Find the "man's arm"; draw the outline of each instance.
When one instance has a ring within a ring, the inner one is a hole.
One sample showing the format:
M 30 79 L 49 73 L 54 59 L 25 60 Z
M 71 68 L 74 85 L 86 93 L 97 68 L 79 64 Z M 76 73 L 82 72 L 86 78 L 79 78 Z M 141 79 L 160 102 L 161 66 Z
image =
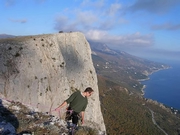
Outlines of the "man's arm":
M 63 107 L 67 105 L 67 102 L 65 100 L 60 106 L 55 109 L 55 111 L 58 111 Z
M 84 116 L 85 112 L 83 111 L 81 112 L 82 122 L 81 120 L 82 124 L 84 124 Z
M 63 102 L 60 106 L 55 109 L 55 111 L 59 111 L 60 109 L 68 104 L 73 101 L 73 100 L 76 96 L 78 93 L 79 92 L 74 92 L 68 99 Z

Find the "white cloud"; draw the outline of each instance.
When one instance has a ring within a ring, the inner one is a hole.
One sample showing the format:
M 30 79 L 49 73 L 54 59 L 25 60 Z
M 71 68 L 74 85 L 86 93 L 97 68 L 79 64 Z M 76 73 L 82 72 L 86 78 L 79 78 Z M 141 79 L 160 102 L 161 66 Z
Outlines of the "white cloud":
M 90 40 L 103 41 L 101 40 L 108 36 L 108 33 L 106 31 L 96 30 L 90 30 L 85 33 L 85 34 L 87 38 L 88 39 Z
M 121 4 L 115 3 L 110 5 L 106 5 L 106 8 L 100 9 L 95 6 L 100 5 L 104 5 L 104 0 L 99 1 L 97 2 L 93 2 L 89 0 L 84 0 L 82 3 L 83 6 L 87 5 L 90 7 L 80 8 L 76 7 L 75 9 L 72 9 L 65 12 L 64 13 L 63 15 L 61 13 L 57 18 L 61 18 L 61 16 L 66 16 L 68 17 L 68 20 L 66 24 L 64 23 L 63 22 L 64 26 L 62 26 L 62 24 L 59 20 L 61 19 L 56 20 L 58 19 L 55 20 L 55 29 L 59 29 L 59 27 L 69 27 L 67 25 L 71 26 L 71 24 L 75 24 L 72 26 L 76 27 L 72 30 L 85 31 L 87 31 L 92 29 L 107 30 L 111 30 L 116 27 L 126 23 L 128 22 L 127 20 L 120 16 L 118 16 L 118 11 L 120 10 L 121 6 Z M 88 8 L 91 7 L 91 10 Z M 107 13 L 108 10 L 108 15 Z M 59 25 L 61 24 L 61 26 Z
M 86 26 L 93 26 L 94 22 L 97 22 L 98 20 L 97 16 L 91 11 L 83 11 L 85 12 L 79 11 L 81 12 L 77 12 L 76 17 L 77 15 L 77 21 L 83 25 Z
M 153 35 L 149 34 L 143 35 L 142 34 L 137 32 L 137 33 L 122 35 L 114 35 L 110 34 L 110 31 L 112 31 L 124 24 L 130 23 L 125 19 L 124 20 L 123 16 L 119 16 L 119 12 L 122 8 L 121 4 L 117 3 L 114 3 L 110 5 L 106 5 L 106 8 L 101 11 L 97 8 L 93 8 L 93 10 L 89 10 L 89 8 L 80 8 L 79 10 L 77 6 L 75 9 L 68 10 L 68 12 L 64 12 L 64 14 L 61 14 L 56 18 L 55 23 L 55 29 L 59 31 L 79 31 L 83 32 L 86 36 L 88 40 L 93 40 L 110 44 L 121 46 L 132 46 L 145 47 L 153 45 L 154 39 L 153 40 Z M 88 5 L 90 6 L 94 6 L 94 4 L 96 4 L 89 0 L 84 0 L 81 6 L 83 5 L 84 7 Z M 101 0 L 101 7 L 104 3 L 104 0 Z M 108 10 L 108 15 L 107 13 Z
M 111 4 L 111 5 L 107 12 L 108 15 L 113 16 L 117 14 L 117 13 L 121 8 L 121 4 L 117 3 L 113 4 L 115 3 Z
M 98 21 L 98 19 L 96 15 L 95 15 L 90 11 L 84 11 L 84 12 L 77 10 L 75 10 L 73 16 L 73 18 L 71 18 L 67 15 L 66 14 L 62 15 L 58 15 L 60 16 L 56 17 L 55 22 L 55 27 L 53 27 L 57 30 L 70 31 L 83 31 L 88 30 L 94 27 L 95 27 L 96 23 L 94 23 Z
M 143 47 L 152 46 L 154 44 L 153 35 L 149 34 L 145 35 L 143 35 L 138 32 L 133 34 L 125 35 L 112 35 L 107 32 L 108 31 L 93 30 L 89 30 L 91 31 L 87 31 L 85 34 L 88 40 L 95 40 L 93 41 L 101 42 L 105 43 L 109 45 L 113 45 L 127 47 Z

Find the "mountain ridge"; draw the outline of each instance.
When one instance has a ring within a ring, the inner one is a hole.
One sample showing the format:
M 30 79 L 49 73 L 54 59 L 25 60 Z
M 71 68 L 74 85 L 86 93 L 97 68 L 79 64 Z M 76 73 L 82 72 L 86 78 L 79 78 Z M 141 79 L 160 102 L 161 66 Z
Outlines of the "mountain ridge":
M 17 36 L 5 34 L 0 34 L 0 39 L 8 38 L 12 38 Z
M 134 56 L 122 51 L 119 51 L 111 49 L 106 45 L 102 43 L 97 43 L 97 48 L 95 42 L 89 42 L 93 53 L 92 54 L 93 62 L 97 73 L 101 75 L 104 75 L 113 80 L 116 82 L 118 81 L 122 81 L 122 83 L 130 83 L 135 87 L 137 88 L 138 87 L 139 91 L 138 93 L 141 93 L 141 89 L 143 88 L 143 84 L 142 86 L 139 81 L 142 80 L 148 79 L 148 76 L 154 72 L 165 69 L 171 67 L 165 64 L 155 62 Z M 134 89 L 133 92 L 135 89 L 133 88 L 130 89 Z M 136 89 L 136 93 L 137 93 L 137 89 Z M 126 80 L 127 82 L 124 81 Z

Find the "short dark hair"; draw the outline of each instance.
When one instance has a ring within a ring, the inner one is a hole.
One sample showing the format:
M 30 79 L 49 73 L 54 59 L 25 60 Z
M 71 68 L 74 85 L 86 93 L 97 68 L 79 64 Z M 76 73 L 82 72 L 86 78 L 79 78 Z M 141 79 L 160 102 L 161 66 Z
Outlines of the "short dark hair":
M 95 91 L 91 88 L 91 87 L 87 87 L 84 92 L 89 92 L 90 93 Z

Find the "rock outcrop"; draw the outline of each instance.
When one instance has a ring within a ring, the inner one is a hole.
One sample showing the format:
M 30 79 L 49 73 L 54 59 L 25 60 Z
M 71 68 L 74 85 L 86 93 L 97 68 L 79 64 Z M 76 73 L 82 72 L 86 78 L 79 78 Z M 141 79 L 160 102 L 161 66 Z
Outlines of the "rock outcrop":
M 89 99 L 89 103 L 85 115 L 85 122 L 87 126 L 94 127 L 98 127 L 98 130 L 105 131 L 105 127 L 101 111 L 100 105 L 98 88 L 97 83 L 97 78 L 95 70 L 92 63 L 91 54 L 91 50 L 89 44 L 82 33 L 76 32 L 71 33 L 63 33 L 44 35 L 31 36 L 11 38 L 12 39 L 0 39 L 0 92 L 1 98 L 17 101 L 30 106 L 37 109 L 42 112 L 48 112 L 57 115 L 56 112 L 51 111 L 60 104 L 67 98 L 76 90 L 84 91 L 85 87 L 92 87 L 95 91 L 93 95 Z

